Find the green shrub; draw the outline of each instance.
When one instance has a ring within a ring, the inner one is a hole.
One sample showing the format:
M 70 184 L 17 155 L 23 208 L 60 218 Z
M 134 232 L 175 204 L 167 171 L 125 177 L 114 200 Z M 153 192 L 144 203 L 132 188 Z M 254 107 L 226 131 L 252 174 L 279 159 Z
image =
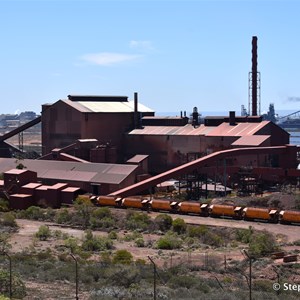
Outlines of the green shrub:
M 125 227 L 130 230 L 138 230 L 145 231 L 150 228 L 149 227 L 152 222 L 150 216 L 145 213 L 133 211 L 129 211 L 127 214 L 125 223 Z
M 254 232 L 253 228 L 250 225 L 248 229 L 238 229 L 236 232 L 236 237 L 237 241 L 244 243 L 249 243 L 252 236 Z
M 43 220 L 43 211 L 40 207 L 34 206 L 32 206 L 28 208 L 24 211 L 24 216 L 26 219 L 35 220 Z
M 107 207 L 102 207 L 98 208 L 94 210 L 93 209 L 92 215 L 93 217 L 101 219 L 107 217 L 112 218 L 112 215 L 111 210 Z
M 1 198 L 0 199 L 0 212 L 7 212 L 9 209 L 9 204 L 8 200 Z
M 145 242 L 143 238 L 137 238 L 135 241 L 135 245 L 138 247 L 144 247 L 145 246 Z
M 14 274 L 13 273 L 12 282 L 12 292 L 13 298 L 21 298 L 25 297 L 26 293 L 26 288 L 23 282 L 19 277 Z M 9 295 L 10 281 L 9 282 L 10 275 L 9 277 L 9 272 L 2 270 L 0 270 L 0 293 L 4 295 Z
M 73 237 L 70 237 L 64 240 L 64 245 L 68 248 L 70 249 L 71 253 L 76 253 L 79 247 L 78 245 L 78 241 L 77 239 Z
M 276 241 L 273 236 L 269 233 L 265 231 L 261 233 L 256 233 L 251 236 L 249 243 L 249 254 L 254 257 L 261 257 L 269 254 L 273 252 L 278 251 L 278 247 Z
M 135 240 L 139 238 L 143 238 L 143 235 L 139 232 L 135 231 L 129 234 L 126 234 L 124 238 L 125 241 L 131 241 Z
M 109 231 L 108 238 L 114 240 L 118 239 L 118 235 L 116 231 L 111 231 L 110 233 Z
M 164 232 L 170 230 L 170 229 L 172 226 L 172 221 L 173 221 L 172 217 L 166 214 L 160 214 L 155 218 L 154 222 L 160 230 Z
M 99 218 L 91 217 L 90 220 L 90 224 L 91 228 L 95 229 L 96 228 L 107 229 L 114 228 L 116 224 L 115 220 L 111 217 L 107 217 Z
M 172 221 L 172 225 L 173 231 L 179 234 L 182 234 L 186 232 L 187 225 L 186 224 L 184 220 L 180 218 L 176 218 L 176 219 Z
M 61 210 L 56 214 L 55 219 L 55 221 L 59 224 L 66 224 L 70 222 L 72 218 L 71 213 L 70 215 L 69 211 L 65 208 Z
M 198 225 L 200 226 L 194 225 L 189 225 L 187 228 L 187 235 L 190 237 L 197 237 L 199 238 L 205 235 L 208 231 L 208 227 L 205 225 Z
M 0 232 L 0 253 L 6 252 L 11 248 L 11 244 L 9 242 L 10 235 L 8 233 L 4 232 Z
M 50 236 L 51 238 L 51 232 L 48 226 L 44 225 L 41 225 L 35 235 L 39 240 L 44 241 L 48 239 Z
M 176 249 L 181 247 L 182 243 L 182 242 L 176 235 L 172 234 L 166 234 L 166 235 L 162 237 L 157 241 L 156 246 L 159 249 Z
M 113 256 L 112 262 L 115 264 L 131 264 L 133 261 L 133 257 L 131 253 L 129 251 L 125 250 L 117 250 Z
M 2 222 L 1 220 L 2 225 L 14 228 L 17 228 L 18 226 L 16 222 L 14 214 L 10 212 L 8 212 L 6 213 L 3 214 Z
M 113 241 L 105 237 L 94 237 L 91 230 L 87 230 L 86 233 L 84 240 L 81 247 L 82 247 L 83 250 L 88 251 L 102 251 L 106 250 L 114 248 L 113 247 Z

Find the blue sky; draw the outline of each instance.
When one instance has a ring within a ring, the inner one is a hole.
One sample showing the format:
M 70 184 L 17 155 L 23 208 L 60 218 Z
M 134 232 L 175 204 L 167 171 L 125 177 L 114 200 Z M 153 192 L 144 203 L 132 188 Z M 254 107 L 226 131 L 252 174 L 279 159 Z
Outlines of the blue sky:
M 138 92 L 140 101 L 158 112 L 191 111 L 195 105 L 199 111 L 223 111 L 236 110 L 239 115 L 242 103 L 248 108 L 248 73 L 251 69 L 251 44 L 252 36 L 258 36 L 258 69 L 261 73 L 261 111 L 266 110 L 272 101 L 275 105 L 275 109 L 300 109 L 300 2 L 296 1 L 178 1 L 166 0 L 138 1 L 54 0 L 28 1 L 0 0 L 1 50 L 0 86 L 1 90 L 1 114 L 29 110 L 40 112 L 42 103 L 49 103 L 66 98 L 68 94 L 113 95 L 126 95 L 133 99 L 133 92 Z

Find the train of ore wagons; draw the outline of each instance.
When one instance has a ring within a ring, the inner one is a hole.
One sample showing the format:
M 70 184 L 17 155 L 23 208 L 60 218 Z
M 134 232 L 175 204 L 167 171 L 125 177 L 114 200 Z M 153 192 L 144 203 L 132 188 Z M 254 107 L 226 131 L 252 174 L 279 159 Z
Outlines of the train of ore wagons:
M 92 196 L 91 201 L 98 206 L 106 206 L 118 208 L 130 208 L 143 210 L 147 211 L 175 213 L 182 214 L 187 214 L 204 217 L 216 217 L 229 218 L 238 220 L 255 221 L 263 221 L 272 223 L 293 224 L 300 224 L 300 211 L 286 210 L 282 210 L 267 208 L 247 207 L 228 205 L 202 203 L 194 201 L 178 201 L 162 199 L 144 199 L 141 197 L 129 197 L 121 198 L 110 196 Z

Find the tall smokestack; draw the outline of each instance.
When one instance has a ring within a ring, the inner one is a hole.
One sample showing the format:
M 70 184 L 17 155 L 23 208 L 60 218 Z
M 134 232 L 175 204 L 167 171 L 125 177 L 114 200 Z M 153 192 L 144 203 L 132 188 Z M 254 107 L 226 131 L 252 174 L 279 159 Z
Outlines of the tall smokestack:
M 257 116 L 257 93 L 257 38 L 258 37 L 254 36 L 252 38 L 252 114 L 253 116 Z
M 138 94 L 136 91 L 134 94 L 134 127 L 135 129 L 138 128 L 139 123 L 138 116 Z

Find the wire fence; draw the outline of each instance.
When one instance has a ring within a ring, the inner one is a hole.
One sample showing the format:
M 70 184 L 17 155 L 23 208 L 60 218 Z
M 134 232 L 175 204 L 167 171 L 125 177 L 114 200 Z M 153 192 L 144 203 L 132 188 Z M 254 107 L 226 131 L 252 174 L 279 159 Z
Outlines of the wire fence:
M 296 289 L 284 290 L 284 282 L 300 287 L 300 279 L 299 264 L 277 265 L 270 259 L 250 260 L 245 257 L 229 252 L 225 254 L 209 251 L 194 253 L 169 251 L 155 257 L 151 257 L 131 263 L 118 264 L 107 261 L 94 261 L 74 255 L 73 259 L 70 254 L 64 253 L 56 257 L 46 250 L 42 253 L 22 253 L 11 255 L 11 262 L 6 255 L 0 255 L 0 293 L 4 294 L 9 297 L 11 291 L 14 299 L 84 299 L 88 300 L 101 299 L 105 300 L 118 299 L 175 299 L 219 299 L 237 300 L 246 299 L 299 299 L 300 292 Z

